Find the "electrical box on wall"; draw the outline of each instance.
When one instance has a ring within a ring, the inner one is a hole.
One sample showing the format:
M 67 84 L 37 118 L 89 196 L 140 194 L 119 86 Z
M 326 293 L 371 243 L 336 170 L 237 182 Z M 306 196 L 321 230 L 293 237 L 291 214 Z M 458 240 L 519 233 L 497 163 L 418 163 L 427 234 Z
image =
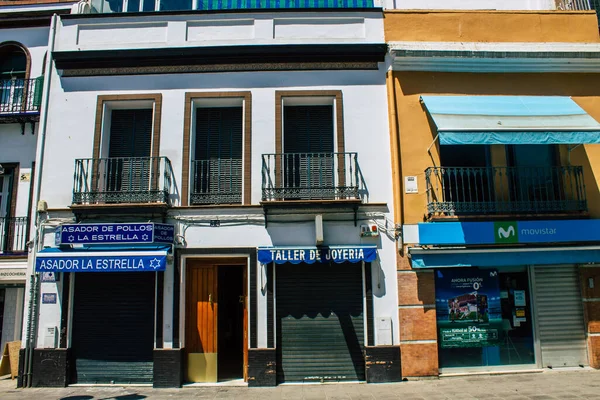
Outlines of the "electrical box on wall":
M 376 319 L 376 345 L 393 345 L 392 338 L 392 322 L 390 317 L 380 317 Z
M 44 331 L 44 337 L 43 342 L 44 348 L 56 348 L 57 346 L 56 339 L 57 341 L 57 330 L 55 326 L 45 326 Z
M 360 236 L 363 237 L 375 237 L 379 236 L 379 230 L 377 225 L 375 224 L 362 224 L 360 227 Z

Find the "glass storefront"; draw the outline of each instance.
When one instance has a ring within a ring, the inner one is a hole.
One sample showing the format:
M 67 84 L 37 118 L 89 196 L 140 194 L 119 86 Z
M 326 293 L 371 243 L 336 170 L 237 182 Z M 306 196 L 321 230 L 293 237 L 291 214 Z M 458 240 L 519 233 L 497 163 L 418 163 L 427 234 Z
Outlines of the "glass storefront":
M 528 273 L 526 267 L 503 267 L 498 269 L 494 268 L 455 268 L 437 269 L 435 275 L 439 362 L 440 368 L 461 368 L 486 367 L 535 364 L 533 330 Z

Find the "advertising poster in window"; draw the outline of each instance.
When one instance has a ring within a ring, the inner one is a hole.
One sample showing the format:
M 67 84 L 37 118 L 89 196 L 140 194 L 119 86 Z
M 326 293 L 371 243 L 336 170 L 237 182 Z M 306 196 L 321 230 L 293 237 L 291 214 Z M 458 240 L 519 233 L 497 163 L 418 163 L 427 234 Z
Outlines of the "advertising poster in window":
M 499 283 L 497 270 L 480 270 L 476 268 L 449 268 L 436 271 L 436 306 L 438 333 L 438 340 L 442 348 L 462 348 L 492 346 L 498 345 L 502 322 Z

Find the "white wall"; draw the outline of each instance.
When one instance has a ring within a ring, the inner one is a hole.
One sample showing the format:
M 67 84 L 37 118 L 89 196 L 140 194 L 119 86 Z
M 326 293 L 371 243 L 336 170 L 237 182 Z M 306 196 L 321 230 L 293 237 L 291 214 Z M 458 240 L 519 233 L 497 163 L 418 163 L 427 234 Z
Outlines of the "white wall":
M 59 33 L 56 44 L 56 51 L 78 50 L 182 47 L 253 44 L 326 43 L 380 43 L 384 42 L 383 25 L 383 15 L 378 9 L 371 12 L 288 12 L 276 14 L 272 12 L 209 14 L 154 16 L 120 16 L 116 18 L 88 18 L 64 19 L 58 28 Z
M 32 173 L 31 167 L 35 157 L 38 127 L 36 123 L 33 136 L 31 132 L 31 124 L 27 123 L 25 127 L 25 135 L 21 134 L 21 124 L 0 124 L 0 163 L 20 163 L 20 174 Z M 8 41 L 19 42 L 28 49 L 31 58 L 30 77 L 34 78 L 42 75 L 43 60 L 47 48 L 49 27 L 36 27 L 34 28 L 20 28 L 0 29 L 0 43 Z M 26 216 L 29 199 L 30 181 L 20 181 L 19 177 L 16 177 L 18 183 L 17 202 L 15 216 Z
M 54 74 L 52 81 L 44 168 L 41 198 L 47 201 L 50 208 L 66 208 L 72 201 L 74 159 L 92 157 L 97 95 L 120 94 L 163 93 L 160 155 L 170 157 L 179 189 L 181 185 L 184 99 L 185 92 L 214 91 L 252 91 L 252 204 L 258 204 L 261 197 L 261 154 L 275 152 L 275 91 L 280 90 L 342 90 L 345 137 L 345 148 L 347 152 L 358 152 L 358 160 L 370 194 L 369 202 L 388 202 L 391 198 L 391 174 L 385 77 L 384 65 L 375 71 L 270 72 L 190 74 L 175 75 L 61 78 Z
M 374 221 L 392 230 L 392 188 L 385 64 L 380 62 L 379 70 L 250 72 L 61 78 L 55 70 L 52 74 L 49 114 L 41 195 L 51 209 L 68 207 L 72 202 L 74 159 L 92 157 L 94 129 L 97 99 L 99 95 L 162 93 L 162 110 L 160 155 L 169 157 L 173 166 L 176 185 L 181 189 L 184 106 L 185 92 L 250 91 L 252 95 L 252 205 L 258 205 L 261 200 L 261 154 L 275 152 L 275 91 L 308 90 L 341 90 L 343 98 L 345 152 L 358 152 L 358 159 L 369 193 L 368 202 L 388 204 L 377 209 L 377 216 L 366 215 L 367 209 L 361 210 L 359 219 Z M 237 21 L 219 22 L 220 28 L 209 24 L 223 18 L 211 15 L 175 16 L 159 16 L 143 19 L 152 22 L 140 27 L 141 20 L 131 17 L 114 19 L 109 26 L 101 19 L 66 20 L 57 37 L 59 50 L 131 48 L 172 46 L 215 45 L 216 38 L 228 37 L 227 44 L 308 43 L 383 43 L 383 27 L 380 13 L 359 23 L 356 15 L 344 13 L 345 20 L 331 12 L 316 21 L 317 13 L 285 13 L 286 18 L 306 18 L 313 26 L 295 26 L 297 21 L 286 21 L 278 32 L 276 17 L 266 15 L 226 14 Z M 233 248 L 279 245 L 315 245 L 314 217 L 304 215 L 291 222 L 271 221 L 265 229 L 262 207 L 234 209 L 228 208 L 183 209 L 173 208 L 169 213 L 169 221 L 176 224 L 177 233 L 183 235 L 187 248 Z M 374 243 L 378 245 L 379 260 L 373 266 L 373 281 L 381 284 L 375 289 L 374 316 L 391 317 L 394 328 L 394 344 L 399 341 L 395 250 L 394 239 L 384 235 L 374 239 L 361 239 L 351 213 L 342 220 L 332 220 L 326 215 L 324 225 L 325 243 L 330 245 Z M 41 305 L 38 347 L 42 342 L 42 328 L 47 325 L 60 325 L 60 305 Z M 266 347 L 265 302 L 259 293 L 259 346 Z M 349 22 L 342 28 L 344 39 L 331 34 L 331 20 L 336 24 Z M 191 37 L 201 37 L 206 26 L 215 37 L 189 42 Z M 215 229 L 208 226 L 208 219 L 221 219 L 221 226 Z M 60 291 L 60 285 L 46 284 L 42 290 Z M 236 32 L 240 37 L 251 31 L 253 36 L 236 39 L 231 36 Z M 48 233 L 45 245 L 53 245 L 53 237 Z M 126 24 L 139 27 L 131 30 Z M 304 39 L 292 39 L 299 35 Z
M 383 0 L 385 9 L 421 9 L 444 10 L 555 10 L 556 6 L 554 0 Z

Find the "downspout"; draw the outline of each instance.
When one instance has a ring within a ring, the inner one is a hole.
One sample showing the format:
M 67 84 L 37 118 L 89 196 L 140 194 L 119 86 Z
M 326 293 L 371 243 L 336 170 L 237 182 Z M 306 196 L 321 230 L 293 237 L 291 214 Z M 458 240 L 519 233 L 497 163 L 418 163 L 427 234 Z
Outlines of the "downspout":
M 395 234 L 397 242 L 398 251 L 401 256 L 404 256 L 404 250 L 402 232 L 404 221 L 403 181 L 400 140 L 400 130 L 397 112 L 396 78 L 391 68 L 387 73 L 386 83 L 387 83 L 388 106 L 390 129 L 390 141 L 392 164 L 393 190 L 394 194 L 394 221 L 396 225 L 396 230 Z
M 39 287 L 39 279 L 35 271 L 36 257 L 40 246 L 40 242 L 43 238 L 41 219 L 37 209 L 41 191 L 41 184 L 45 146 L 46 133 L 48 116 L 48 107 L 50 92 L 50 83 L 52 75 L 52 54 L 54 50 L 56 31 L 58 16 L 53 14 L 51 21 L 47 54 L 44 73 L 43 89 L 39 127 L 39 134 L 36 152 L 35 178 L 32 203 L 36 210 L 32 210 L 35 217 L 35 236 L 32 240 L 33 244 L 32 253 L 32 273 L 28 313 L 29 311 L 25 350 L 25 359 L 23 387 L 32 387 L 32 370 L 33 350 L 35 349 L 37 338 L 38 307 Z

